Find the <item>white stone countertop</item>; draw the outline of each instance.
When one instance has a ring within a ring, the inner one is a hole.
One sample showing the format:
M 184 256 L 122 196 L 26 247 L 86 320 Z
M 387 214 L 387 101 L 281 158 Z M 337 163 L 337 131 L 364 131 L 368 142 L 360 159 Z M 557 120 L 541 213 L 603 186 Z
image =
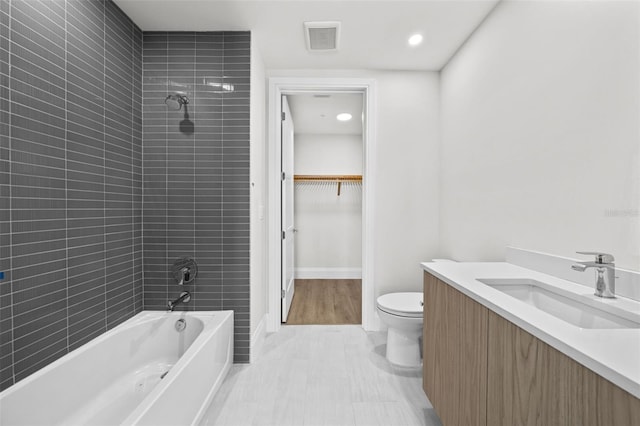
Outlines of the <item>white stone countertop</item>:
M 625 298 L 605 299 L 594 296 L 592 288 L 508 263 L 498 262 L 427 262 L 421 264 L 422 268 L 506 319 L 510 321 L 571 358 L 640 399 L 640 329 L 590 329 L 578 327 L 557 318 L 478 281 L 475 279 L 506 278 L 531 279 L 552 285 L 569 292 L 593 298 L 593 303 L 602 305 L 604 311 L 610 305 L 637 315 L 640 311 L 640 302 Z

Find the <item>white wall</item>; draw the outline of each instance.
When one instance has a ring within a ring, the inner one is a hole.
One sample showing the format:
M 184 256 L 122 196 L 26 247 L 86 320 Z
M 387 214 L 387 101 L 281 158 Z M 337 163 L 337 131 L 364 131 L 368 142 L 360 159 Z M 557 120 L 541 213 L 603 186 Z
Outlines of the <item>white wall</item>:
M 294 174 L 362 174 L 363 168 L 363 144 L 362 135 L 315 134 L 295 133 L 294 150 Z M 295 126 L 295 117 L 293 119 Z
M 362 262 L 362 187 L 343 183 L 341 190 L 341 196 L 337 196 L 337 183 L 299 183 L 295 184 L 294 205 L 295 228 L 299 231 L 295 235 L 295 256 L 296 278 L 347 278 L 358 277 Z M 362 135 L 312 134 L 295 134 L 294 146 L 294 174 L 311 175 L 362 175 L 363 144 Z
M 438 214 L 439 183 L 438 170 L 438 159 L 440 134 L 439 99 L 439 74 L 431 72 L 390 72 L 380 74 L 378 78 L 378 137 L 376 175 L 375 239 L 376 245 L 375 266 L 376 295 L 397 291 L 422 291 L 422 271 L 418 263 L 430 260 L 438 254 L 439 225 Z
M 418 263 L 434 258 L 438 253 L 438 206 L 439 86 L 439 74 L 434 72 L 372 71 L 360 70 L 267 70 L 267 77 L 343 77 L 376 79 L 377 89 L 377 117 L 373 117 L 377 127 L 377 161 L 375 165 L 376 186 L 374 190 L 375 208 L 373 212 L 375 224 L 374 239 L 375 243 L 374 268 L 375 296 L 394 291 L 422 291 L 422 271 Z
M 266 105 L 266 81 L 264 64 L 256 47 L 252 36 L 251 57 L 251 75 L 250 82 L 251 86 L 250 105 L 250 173 L 251 187 L 250 202 L 251 206 L 250 227 L 250 272 L 250 326 L 251 336 L 255 335 L 259 325 L 267 311 L 267 285 L 266 252 L 267 225 L 266 216 L 267 185 L 266 166 L 266 131 L 265 127 Z M 252 360 L 254 356 L 254 348 L 252 343 Z
M 442 255 L 462 260 L 503 260 L 505 246 L 510 245 L 576 258 L 575 250 L 600 250 L 615 254 L 619 266 L 639 270 L 640 127 L 639 2 L 520 2 L 506 1 L 501 3 L 442 71 L 441 233 Z

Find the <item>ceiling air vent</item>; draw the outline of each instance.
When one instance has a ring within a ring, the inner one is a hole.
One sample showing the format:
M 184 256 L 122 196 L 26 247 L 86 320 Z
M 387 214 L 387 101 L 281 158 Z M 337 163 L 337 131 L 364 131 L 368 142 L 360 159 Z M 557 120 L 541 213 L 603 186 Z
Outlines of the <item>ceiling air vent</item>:
M 340 26 L 340 22 L 334 21 L 327 21 L 323 22 L 304 22 L 306 46 L 309 51 L 333 51 L 337 50 L 339 46 Z

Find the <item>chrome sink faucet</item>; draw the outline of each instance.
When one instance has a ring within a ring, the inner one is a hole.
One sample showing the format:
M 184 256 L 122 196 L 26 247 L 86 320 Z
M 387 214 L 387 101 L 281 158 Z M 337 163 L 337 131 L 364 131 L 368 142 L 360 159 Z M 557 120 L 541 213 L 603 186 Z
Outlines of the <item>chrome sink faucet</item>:
M 571 269 L 582 272 L 589 268 L 596 268 L 597 273 L 596 284 L 596 290 L 594 294 L 599 297 L 608 298 L 615 298 L 615 267 L 613 255 L 604 253 L 594 252 L 576 252 L 579 254 L 595 256 L 595 261 L 585 262 L 579 262 L 571 266 Z

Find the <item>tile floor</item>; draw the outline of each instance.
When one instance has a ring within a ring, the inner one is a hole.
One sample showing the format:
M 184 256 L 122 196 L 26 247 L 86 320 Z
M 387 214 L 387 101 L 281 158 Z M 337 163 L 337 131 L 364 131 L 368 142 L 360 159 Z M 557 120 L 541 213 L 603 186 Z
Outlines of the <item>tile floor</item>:
M 250 365 L 234 365 L 203 419 L 201 426 L 234 426 L 255 425 L 294 426 L 326 425 L 339 426 L 399 426 L 408 425 L 440 426 L 440 422 L 422 389 L 421 371 L 392 367 L 384 358 L 386 333 L 367 333 L 358 325 L 305 325 L 301 326 L 283 326 L 280 332 L 268 335 L 261 355 L 255 363 Z

